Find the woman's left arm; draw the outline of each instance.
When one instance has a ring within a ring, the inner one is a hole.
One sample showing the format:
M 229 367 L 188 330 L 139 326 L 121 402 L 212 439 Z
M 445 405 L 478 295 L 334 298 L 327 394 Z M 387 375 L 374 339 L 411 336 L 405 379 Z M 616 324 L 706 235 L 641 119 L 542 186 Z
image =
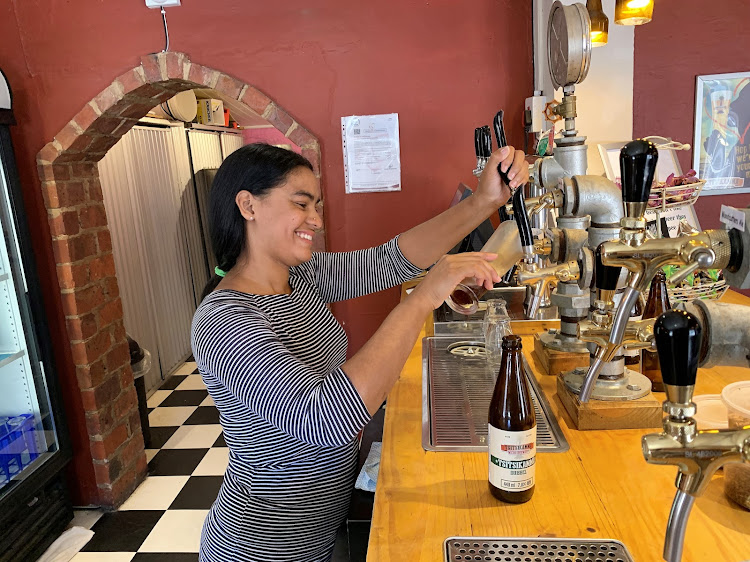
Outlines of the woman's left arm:
M 500 207 L 506 203 L 510 196 L 510 188 L 514 189 L 525 184 L 529 178 L 528 165 L 525 161 L 525 154 L 521 151 L 509 146 L 496 150 L 490 157 L 479 180 L 479 185 L 474 195 L 465 199 L 437 216 L 401 234 L 398 240 L 399 249 L 409 261 L 420 268 L 426 268 L 431 266 Z M 505 185 L 497 170 L 499 164 L 510 180 L 510 186 Z

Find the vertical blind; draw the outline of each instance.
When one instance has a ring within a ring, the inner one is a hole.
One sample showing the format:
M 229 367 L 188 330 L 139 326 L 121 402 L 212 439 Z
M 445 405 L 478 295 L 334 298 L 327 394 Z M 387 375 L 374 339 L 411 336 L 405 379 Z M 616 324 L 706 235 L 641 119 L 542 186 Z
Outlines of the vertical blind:
M 163 128 L 136 126 L 111 149 L 99 164 L 103 195 L 113 242 L 114 259 L 122 298 L 126 331 L 152 354 L 154 367 L 146 380 L 147 390 L 154 389 L 190 355 L 190 323 L 203 289 L 215 264 L 208 240 L 206 213 L 210 180 L 226 154 L 242 145 L 242 136 L 193 130 L 186 133 L 182 126 Z

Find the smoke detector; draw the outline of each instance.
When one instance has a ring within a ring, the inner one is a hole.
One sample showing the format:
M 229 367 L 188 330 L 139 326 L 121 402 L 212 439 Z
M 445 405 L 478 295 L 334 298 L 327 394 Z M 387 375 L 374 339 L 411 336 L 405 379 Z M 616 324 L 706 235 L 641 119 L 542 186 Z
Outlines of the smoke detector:
M 181 5 L 181 0 L 145 0 L 146 6 L 149 8 L 156 9 L 170 7 L 177 7 Z

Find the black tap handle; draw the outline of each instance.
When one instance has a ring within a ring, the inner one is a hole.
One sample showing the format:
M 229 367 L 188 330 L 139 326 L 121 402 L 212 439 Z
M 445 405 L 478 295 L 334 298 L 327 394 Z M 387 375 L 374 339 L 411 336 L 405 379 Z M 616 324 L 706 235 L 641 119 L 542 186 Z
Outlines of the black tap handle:
M 507 142 L 504 128 L 503 119 L 504 113 L 501 109 L 500 111 L 498 111 L 493 120 L 493 126 L 498 148 L 503 148 L 501 147 L 507 146 Z
M 658 151 L 653 143 L 640 139 L 629 142 L 621 149 L 620 156 L 621 179 L 622 185 L 623 201 L 636 203 L 641 202 L 647 202 L 655 173 L 658 157 Z
M 501 223 L 511 219 L 508 213 L 505 205 L 503 205 L 499 207 L 498 212 L 499 218 Z
M 513 212 L 518 228 L 522 247 L 533 246 L 533 238 L 529 218 L 526 211 L 523 191 L 523 187 L 519 187 L 512 196 L 512 204 Z
M 654 332 L 663 380 L 666 385 L 679 386 L 690 386 L 695 384 L 701 341 L 701 325 L 695 316 L 685 311 L 677 310 L 669 310 L 661 315 L 654 324 Z
M 492 139 L 491 132 L 489 126 L 486 125 L 482 127 L 483 132 L 484 146 L 484 155 L 488 158 L 492 155 Z
M 475 129 L 475 134 L 474 138 L 475 144 L 475 153 L 477 158 L 483 157 L 482 138 L 482 129 L 483 128 L 479 127 Z
M 601 244 L 596 248 L 595 255 L 595 285 L 597 289 L 606 290 L 614 290 L 617 288 L 617 284 L 621 271 L 621 267 L 607 266 L 603 264 L 601 257 L 602 247 L 601 249 Z
M 504 129 L 503 118 L 504 113 L 501 109 L 495 116 L 493 120 L 493 126 L 498 146 L 498 149 L 507 146 L 507 142 Z M 506 172 L 502 172 L 501 165 L 498 165 L 497 169 L 504 183 L 509 186 L 510 182 Z

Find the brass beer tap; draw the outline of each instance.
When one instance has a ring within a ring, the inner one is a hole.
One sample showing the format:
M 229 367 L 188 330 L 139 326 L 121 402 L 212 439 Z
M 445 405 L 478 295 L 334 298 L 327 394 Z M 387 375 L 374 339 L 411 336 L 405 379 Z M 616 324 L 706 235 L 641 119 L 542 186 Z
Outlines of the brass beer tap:
M 620 157 L 625 215 L 621 222 L 620 239 L 602 243 L 599 248 L 603 265 L 624 268 L 629 271 L 627 285 L 612 323 L 611 332 L 606 345 L 600 346 L 586 376 L 580 395 L 581 402 L 586 402 L 604 363 L 611 360 L 620 348 L 630 312 L 641 292 L 646 289 L 657 271 L 665 265 L 686 265 L 669 282 L 679 282 L 695 269 L 724 268 L 741 258 L 742 242 L 738 231 L 709 230 L 696 234 L 686 235 L 671 239 L 647 239 L 644 215 L 659 153 L 652 143 L 640 139 L 624 145 Z
M 704 491 L 715 472 L 724 465 L 731 462 L 750 463 L 750 425 L 736 430 L 719 430 L 697 431 L 694 416 L 697 408 L 692 400 L 699 358 L 702 328 L 697 318 L 688 312 L 677 310 L 670 310 L 660 316 L 654 326 L 654 336 L 659 356 L 667 398 L 662 406 L 665 413 L 662 433 L 645 435 L 642 439 L 642 449 L 646 462 L 653 464 L 673 465 L 679 467 L 676 482 L 677 490 L 670 513 L 665 539 L 663 558 L 668 562 L 680 562 L 682 554 L 686 526 L 693 503 Z
M 532 291 L 532 299 L 527 311 L 528 318 L 534 318 L 538 311 L 541 297 L 548 288 L 555 286 L 561 281 L 563 282 L 572 281 L 580 279 L 580 269 L 578 261 L 574 260 L 560 264 L 543 268 L 538 268 L 533 262 L 531 267 L 524 267 L 517 275 L 517 280 L 519 284 L 531 287 Z

